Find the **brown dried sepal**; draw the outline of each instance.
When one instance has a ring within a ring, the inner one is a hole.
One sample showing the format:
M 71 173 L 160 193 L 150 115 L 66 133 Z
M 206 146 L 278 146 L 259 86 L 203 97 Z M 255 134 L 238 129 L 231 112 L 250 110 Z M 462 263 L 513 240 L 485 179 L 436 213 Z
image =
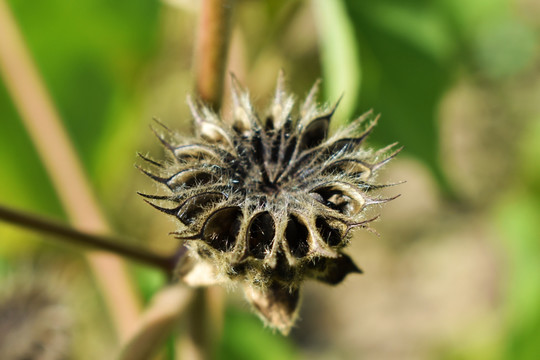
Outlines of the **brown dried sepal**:
M 266 324 L 279 330 L 282 334 L 287 335 L 294 324 L 297 316 L 300 300 L 300 292 L 298 288 L 290 288 L 278 283 L 270 283 L 266 288 L 261 288 L 251 285 L 246 285 L 244 291 L 247 299 Z

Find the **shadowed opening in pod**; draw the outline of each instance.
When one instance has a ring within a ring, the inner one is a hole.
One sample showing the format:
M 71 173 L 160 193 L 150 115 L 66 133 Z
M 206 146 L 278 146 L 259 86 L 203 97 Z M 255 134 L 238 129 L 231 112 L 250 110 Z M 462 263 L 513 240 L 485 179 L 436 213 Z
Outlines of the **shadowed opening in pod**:
M 358 194 L 355 199 L 351 196 L 347 195 L 346 190 L 343 190 L 336 186 L 328 186 L 326 187 L 322 187 L 315 190 L 311 193 L 313 197 L 324 205 L 345 215 L 353 216 L 358 214 L 362 209 L 364 205 L 363 198 Z
M 248 254 L 258 259 L 264 259 L 271 250 L 275 233 L 275 225 L 272 217 L 267 211 L 253 216 L 249 225 L 247 235 Z
M 188 169 L 180 172 L 171 178 L 167 184 L 171 190 L 175 190 L 179 188 L 183 188 L 185 189 L 203 185 L 208 184 L 212 182 L 216 182 L 218 180 L 217 176 L 207 171 Z
M 202 214 L 214 204 L 225 199 L 226 197 L 224 194 L 216 192 L 208 192 L 195 195 L 186 200 L 180 207 L 177 215 L 180 221 L 186 225 L 193 224 L 196 220 L 196 218 Z
M 309 249 L 309 245 L 308 240 L 309 232 L 307 227 L 296 215 L 290 215 L 285 232 L 285 237 L 290 250 L 293 256 L 299 258 L 303 257 L 308 254 Z
M 242 219 L 242 213 L 239 207 L 230 207 L 215 211 L 207 220 L 203 227 L 202 234 L 202 239 L 214 248 L 220 251 L 230 251 L 234 247 L 241 223 Z
M 326 154 L 331 154 L 340 153 L 345 154 L 353 152 L 358 148 L 363 141 L 364 141 L 365 137 L 360 137 L 356 138 L 353 137 L 349 138 L 343 138 L 336 141 L 328 146 L 325 150 Z
M 329 225 L 327 221 L 322 217 L 318 216 L 316 220 L 316 226 L 322 238 L 327 244 L 331 246 L 335 246 L 339 245 L 342 240 L 342 236 L 339 230 Z
M 327 166 L 322 172 L 323 174 L 334 173 L 344 173 L 350 176 L 366 180 L 370 177 L 371 173 L 370 168 L 366 164 L 359 160 L 353 159 L 344 159 L 335 162 Z
M 314 120 L 310 123 L 307 126 L 301 137 L 299 145 L 299 150 L 304 150 L 312 148 L 320 144 L 325 140 L 327 136 L 330 118 L 329 116 L 325 117 L 322 117 Z

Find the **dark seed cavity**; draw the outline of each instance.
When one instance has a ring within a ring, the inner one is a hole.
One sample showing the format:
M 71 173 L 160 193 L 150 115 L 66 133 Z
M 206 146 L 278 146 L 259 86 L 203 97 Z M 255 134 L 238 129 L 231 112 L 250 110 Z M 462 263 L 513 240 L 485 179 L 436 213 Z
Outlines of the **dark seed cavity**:
M 299 145 L 299 149 L 300 151 L 312 148 L 320 144 L 326 139 L 328 131 L 330 118 L 328 117 L 323 117 L 314 120 L 310 123 L 307 126 L 301 137 Z
M 207 171 L 192 169 L 188 169 L 180 172 L 174 176 L 168 181 L 167 185 L 171 190 L 175 190 L 180 188 L 188 189 L 197 186 L 205 185 L 218 180 L 217 176 Z
M 322 217 L 317 217 L 316 222 L 316 226 L 322 238 L 328 245 L 332 246 L 336 246 L 340 244 L 342 240 L 342 237 L 339 230 L 329 225 L 327 221 Z
M 291 215 L 288 222 L 285 232 L 285 237 L 291 253 L 294 257 L 301 258 L 306 256 L 309 250 L 309 245 L 308 240 L 309 232 L 307 227 L 296 215 Z
M 359 147 L 363 140 L 362 138 L 343 138 L 329 145 L 324 151 L 328 154 L 333 154 L 341 152 L 344 153 L 350 153 Z
M 202 239 L 215 249 L 225 252 L 232 250 L 236 242 L 242 219 L 242 211 L 237 207 L 228 207 L 215 211 L 207 220 L 202 229 Z
M 271 251 L 275 234 L 275 224 L 271 215 L 267 211 L 256 215 L 252 218 L 248 227 L 247 236 L 248 254 L 258 259 L 264 259 Z
M 352 216 L 357 215 L 363 208 L 365 204 L 365 200 L 359 193 L 355 192 L 351 189 L 349 189 L 336 185 L 331 185 L 327 186 L 324 186 L 317 188 L 310 193 L 314 198 L 326 206 L 345 215 Z
M 207 192 L 209 193 L 204 193 L 193 196 L 186 200 L 180 207 L 177 215 L 180 221 L 186 225 L 189 225 L 194 223 L 197 217 L 201 215 L 204 211 L 214 204 L 225 199 L 226 197 L 224 194 L 216 192 Z
M 360 177 L 361 179 L 365 179 L 369 178 L 371 174 L 371 170 L 366 164 L 359 160 L 353 159 L 343 159 L 335 162 L 326 167 L 322 172 L 324 174 L 336 172 L 341 173 L 345 173 L 351 176 Z
M 264 127 L 266 132 L 274 129 L 274 120 L 272 116 L 268 116 L 265 121 Z

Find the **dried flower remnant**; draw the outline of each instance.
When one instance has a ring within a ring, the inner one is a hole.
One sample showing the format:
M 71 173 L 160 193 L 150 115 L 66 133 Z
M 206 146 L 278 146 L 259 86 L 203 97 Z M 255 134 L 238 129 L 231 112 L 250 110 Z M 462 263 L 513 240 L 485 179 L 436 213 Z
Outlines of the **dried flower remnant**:
M 174 236 L 185 241 L 190 255 L 181 260 L 177 272 L 180 280 L 190 285 L 199 286 L 234 281 L 242 284 L 247 298 L 257 313 L 270 325 L 287 334 L 293 324 L 298 309 L 301 281 L 311 278 L 330 284 L 340 283 L 348 273 L 362 272 L 342 250 L 348 244 L 353 227 L 366 227 L 375 218 L 366 218 L 365 209 L 372 205 L 390 201 L 376 196 L 372 192 L 388 185 L 373 184 L 374 173 L 401 150 L 391 151 L 395 144 L 375 152 L 362 147 L 365 139 L 373 129 L 377 119 L 370 120 L 371 114 L 366 114 L 347 127 L 329 137 L 329 124 L 336 107 L 322 110 L 315 101 L 318 86 L 316 82 L 298 111 L 294 111 L 295 99 L 284 91 L 284 78 L 280 74 L 274 99 L 264 119 L 254 111 L 248 95 L 233 78 L 232 92 L 233 108 L 232 119 L 227 122 L 206 107 L 188 100 L 195 121 L 196 139 L 182 138 L 165 127 L 164 135 L 156 133 L 170 155 L 166 165 L 142 156 L 155 170 L 143 172 L 167 189 L 167 195 L 142 195 L 157 209 L 177 218 L 180 227 Z

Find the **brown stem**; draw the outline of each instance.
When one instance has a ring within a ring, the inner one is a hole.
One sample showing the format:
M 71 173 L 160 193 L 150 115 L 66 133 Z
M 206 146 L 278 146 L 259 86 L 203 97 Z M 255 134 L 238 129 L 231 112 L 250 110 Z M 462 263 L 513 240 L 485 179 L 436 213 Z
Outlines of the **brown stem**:
M 196 77 L 196 91 L 199 98 L 216 112 L 221 109 L 225 69 L 230 38 L 231 17 L 235 0 L 202 0 L 201 10 L 199 23 L 194 66 Z M 191 309 L 189 336 L 184 338 L 184 344 L 189 343 L 192 347 L 184 346 L 184 353 L 187 348 L 191 352 L 189 357 L 203 359 L 212 358 L 214 349 L 221 332 L 223 318 L 221 289 L 207 288 L 205 289 L 196 289 Z M 182 355 L 186 355 L 180 358 L 187 358 L 187 353 Z
M 193 295 L 191 289 L 178 285 L 173 285 L 162 290 L 155 295 L 143 316 L 134 335 L 124 346 L 121 354 L 118 360 L 144 360 L 151 359 L 170 334 L 177 328 Z
M 234 0 L 203 0 L 201 10 L 194 64 L 196 76 L 196 91 L 199 98 L 207 105 L 218 111 L 221 106 L 225 68 L 230 32 L 230 21 Z M 182 346 L 180 353 L 187 355 L 180 358 L 191 358 L 206 359 L 211 357 L 214 346 L 222 325 L 222 313 L 215 309 L 220 309 L 221 303 L 219 293 L 213 295 L 213 303 L 210 289 L 197 289 L 192 294 L 190 317 L 190 331 L 184 339 L 184 345 L 191 344 L 191 346 Z M 158 300 L 145 315 L 140 328 L 135 337 L 128 342 L 122 354 L 122 359 L 145 359 L 155 351 L 159 345 L 175 326 L 176 320 L 183 314 L 184 306 L 168 311 L 169 306 L 164 309 L 160 304 L 159 298 L 165 296 L 158 293 Z M 185 304 L 183 297 L 181 302 Z
M 233 7 L 235 0 L 203 0 L 201 8 L 194 67 L 196 75 L 196 91 L 201 100 L 218 112 L 221 105 L 223 91 L 224 75 L 229 44 L 231 18 Z
M 127 240 L 117 237 L 99 235 L 87 233 L 59 223 L 35 215 L 12 209 L 0 205 L 0 219 L 12 224 L 20 226 L 24 228 L 55 236 L 55 239 L 66 241 L 70 243 L 105 251 L 111 252 L 116 254 L 163 270 L 170 274 L 174 270 L 175 256 L 170 256 L 154 253 L 146 249 L 136 248 L 126 244 Z
M 4 0 L 0 0 L 0 71 L 13 101 L 47 171 L 70 221 L 75 227 L 93 232 L 107 232 L 108 226 L 100 211 L 75 150 L 32 59 L 15 20 Z M 120 258 L 108 253 L 88 253 L 87 258 L 100 288 L 114 325 L 120 338 L 126 338 L 131 332 L 136 323 L 140 307 L 139 300 L 130 281 L 124 265 Z
M 216 354 L 216 348 L 222 335 L 224 316 L 223 317 L 224 292 L 223 288 L 219 286 L 212 286 L 205 288 L 198 288 L 194 290 L 194 295 L 190 315 L 190 327 L 189 340 L 196 352 L 192 357 L 200 359 L 214 359 Z M 182 358 L 187 358 L 184 353 Z

